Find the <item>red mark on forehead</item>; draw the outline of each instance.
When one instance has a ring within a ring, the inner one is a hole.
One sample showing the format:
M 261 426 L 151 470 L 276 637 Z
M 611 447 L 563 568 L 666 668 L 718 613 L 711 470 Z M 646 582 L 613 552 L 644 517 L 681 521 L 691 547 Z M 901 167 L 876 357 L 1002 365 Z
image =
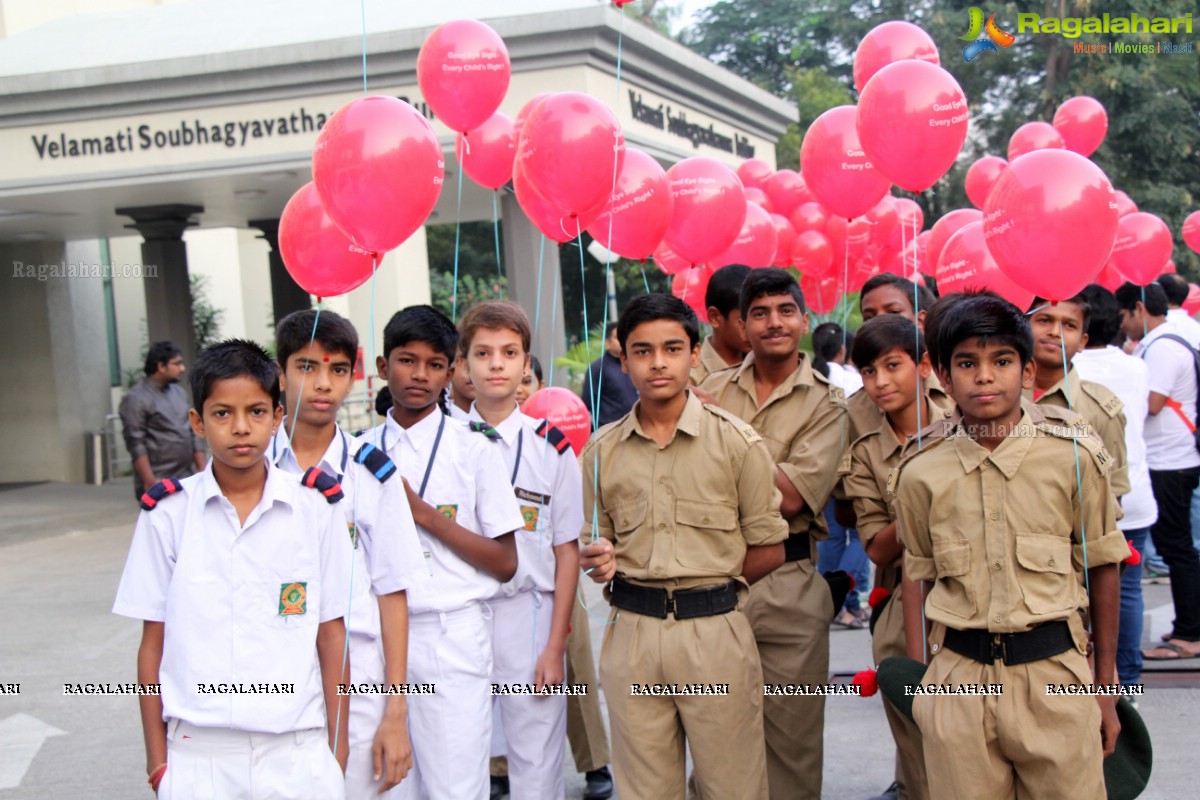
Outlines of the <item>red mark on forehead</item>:
M 327 355 L 326 354 L 323 358 L 323 362 L 327 364 L 330 360 L 329 356 Z

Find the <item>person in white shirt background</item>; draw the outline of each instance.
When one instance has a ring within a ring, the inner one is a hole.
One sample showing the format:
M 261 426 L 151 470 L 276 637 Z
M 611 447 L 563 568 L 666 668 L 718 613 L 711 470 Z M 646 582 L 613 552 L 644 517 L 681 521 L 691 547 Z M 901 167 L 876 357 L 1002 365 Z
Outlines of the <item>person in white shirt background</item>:
M 1200 323 L 1182 307 L 1188 295 L 1188 284 L 1180 275 L 1171 273 L 1159 276 L 1157 281 L 1166 294 L 1168 307 L 1167 320 L 1192 347 L 1200 350 Z M 1194 544 L 1200 552 L 1200 488 L 1193 495 L 1191 507 L 1191 520 Z

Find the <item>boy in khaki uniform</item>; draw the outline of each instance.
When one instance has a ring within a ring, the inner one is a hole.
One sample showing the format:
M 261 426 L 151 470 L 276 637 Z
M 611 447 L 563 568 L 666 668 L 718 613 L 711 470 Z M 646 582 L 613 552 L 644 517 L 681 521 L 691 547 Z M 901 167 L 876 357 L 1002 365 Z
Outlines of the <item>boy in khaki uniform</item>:
M 690 382 L 698 387 L 708 375 L 740 363 L 749 351 L 749 345 L 746 339 L 739 304 L 741 286 L 751 270 L 745 265 L 731 264 L 722 267 L 713 273 L 705 292 L 705 305 L 709 322 L 713 329 L 712 334 L 705 338 L 701 346 L 699 364 L 690 371 Z
M 704 405 L 687 387 L 689 371 L 698 358 L 698 325 L 694 314 L 682 301 L 664 294 L 638 296 L 628 305 L 618 324 L 622 366 L 638 389 L 639 399 L 627 416 L 597 431 L 581 454 L 584 494 L 581 564 L 605 589 L 613 608 L 601 651 L 600 674 L 609 707 L 616 783 L 622 800 L 684 798 L 685 739 L 693 756 L 698 787 L 707 797 L 757 799 L 767 795 L 767 779 L 762 727 L 763 674 L 750 625 L 740 609 L 747 585 L 782 564 L 788 527 L 779 513 L 780 495 L 774 484 L 774 462 L 755 430 L 718 407 Z
M 862 436 L 853 444 L 842 476 L 845 492 L 853 504 L 857 520 L 857 530 L 869 557 L 877 565 L 875 587 L 889 593 L 872 630 L 872 656 L 877 665 L 886 658 L 907 655 L 902 599 L 905 589 L 901 570 L 903 550 L 896 535 L 895 517 L 886 491 L 889 474 L 908 450 L 927 446 L 936 428 L 919 429 L 920 424 L 931 425 L 949 416 L 952 409 L 940 406 L 921 389 L 931 370 L 922 338 L 909 321 L 898 315 L 883 315 L 870 320 L 858 330 L 851 358 L 863 379 L 864 391 L 884 414 L 884 420 L 877 429 Z M 896 781 L 898 798 L 929 799 L 920 734 L 914 723 L 885 699 L 884 709 L 896 746 Z
M 778 268 L 754 269 L 743 285 L 740 304 L 752 351 L 743 364 L 711 375 L 700 388 L 710 393 L 723 409 L 749 422 L 766 443 L 776 467 L 771 478 L 782 494 L 781 513 L 788 522 L 787 563 L 752 588 L 745 612 L 753 626 L 766 684 L 825 684 L 829 676 L 829 627 L 834 611 L 830 589 L 815 567 L 815 540 L 829 536 L 822 511 L 835 485 L 845 432 L 843 392 L 818 373 L 797 348 L 808 325 L 802 293 L 792 275 Z M 820 798 L 822 776 L 824 696 L 772 696 L 764 699 L 764 724 L 771 798 Z M 704 798 L 721 798 L 702 792 Z
M 926 617 L 935 624 L 923 687 L 1000 686 L 1000 693 L 941 696 L 923 693 L 914 697 L 913 716 L 922 733 L 931 798 L 1105 797 L 1102 758 L 1113 750 L 1119 729 L 1114 698 L 1052 693 L 1048 687 L 1115 683 L 1115 652 L 1119 597 L 1117 565 L 1129 552 L 1117 525 L 1107 474 L 1113 459 L 1079 415 L 1021 401 L 1021 387 L 1033 378 L 1032 337 L 1023 313 L 994 294 L 963 297 L 940 321 L 937 343 L 944 381 L 954 396 L 962 419 L 942 422 L 944 436 L 906 457 L 891 477 L 908 579 L 933 583 L 924 605 Z M 1096 672 L 1089 667 L 1083 609 L 1090 609 Z M 907 595 L 918 604 L 924 593 Z

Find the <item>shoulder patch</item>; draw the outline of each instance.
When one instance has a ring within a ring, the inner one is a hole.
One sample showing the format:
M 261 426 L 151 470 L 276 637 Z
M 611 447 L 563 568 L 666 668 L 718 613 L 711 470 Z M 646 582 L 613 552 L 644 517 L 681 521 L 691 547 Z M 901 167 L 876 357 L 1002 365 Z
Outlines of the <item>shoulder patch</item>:
M 567 437 L 566 434 L 546 420 L 542 420 L 535 430 L 535 433 L 549 442 L 559 454 L 565 454 L 570 448 L 570 442 Z
M 370 443 L 364 443 L 354 457 L 354 461 L 369 470 L 380 483 L 384 483 L 396 473 L 396 467 L 393 461 L 382 451 Z
M 500 434 L 493 427 L 482 421 L 474 420 L 469 422 L 469 427 L 471 431 L 483 434 L 489 441 L 497 441 L 501 439 Z
M 332 476 L 316 467 L 311 467 L 303 475 L 301 482 L 304 486 L 318 490 L 324 495 L 328 503 L 333 504 L 343 499 L 344 494 L 337 480 Z
M 181 492 L 182 487 L 179 481 L 173 478 L 169 478 L 159 481 L 147 489 L 140 498 L 140 506 L 143 510 L 152 511 L 164 497 Z
M 1124 404 L 1117 395 L 1102 384 L 1082 379 L 1080 386 L 1081 390 L 1093 398 L 1108 417 L 1115 417 L 1123 411 Z
M 896 486 L 901 473 L 912 461 L 928 453 L 933 449 L 949 441 L 953 428 L 949 426 L 939 429 L 939 426 L 949 422 L 948 420 L 944 420 L 931 426 L 932 432 L 927 441 L 923 441 L 920 450 L 915 445 L 915 440 L 911 443 L 913 446 L 906 447 L 902 452 L 899 461 L 889 474 L 886 490 L 889 496 L 894 496 Z M 940 431 L 942 435 L 935 435 Z
M 1088 452 L 1102 475 L 1107 475 L 1114 463 L 1114 459 L 1105 447 L 1102 440 L 1093 427 L 1082 415 L 1064 408 L 1048 406 L 1040 407 L 1046 417 L 1043 421 L 1036 423 L 1036 427 L 1045 434 L 1055 438 L 1071 440 Z
M 762 441 L 761 437 L 751 425 L 730 412 L 719 406 L 704 403 L 703 408 L 731 423 L 741 436 L 750 444 L 757 442 Z

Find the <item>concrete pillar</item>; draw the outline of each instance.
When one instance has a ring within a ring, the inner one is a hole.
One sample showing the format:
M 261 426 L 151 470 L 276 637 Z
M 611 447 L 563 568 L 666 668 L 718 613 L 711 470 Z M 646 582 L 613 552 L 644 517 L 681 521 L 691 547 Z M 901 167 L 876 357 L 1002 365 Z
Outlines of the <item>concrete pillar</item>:
M 250 226 L 259 230 L 263 234 L 259 237 L 270 245 L 269 260 L 271 287 L 271 295 L 275 322 L 295 311 L 307 309 L 312 307 L 311 297 L 307 291 L 300 287 L 286 270 L 279 247 L 279 219 L 261 219 L 248 221 Z
M 548 380 L 554 369 L 554 386 L 564 386 L 568 383 L 566 370 L 553 368 L 552 359 L 564 355 L 566 346 L 558 245 L 541 234 L 520 208 L 514 195 L 505 193 L 501 201 L 504 260 L 509 296 L 523 307 L 534 324 L 532 352 L 542 364 L 544 378 Z M 542 266 L 539 284 L 539 259 Z
M 142 256 L 147 278 L 144 282 L 149 341 L 171 340 L 180 348 L 187 364 L 193 364 L 196 353 L 186 247 L 182 238 L 183 231 L 196 224 L 190 218 L 204 211 L 203 207 L 180 204 L 164 204 L 153 206 L 117 208 L 116 214 L 133 218 L 134 224 L 126 227 L 137 231 L 143 237 Z

